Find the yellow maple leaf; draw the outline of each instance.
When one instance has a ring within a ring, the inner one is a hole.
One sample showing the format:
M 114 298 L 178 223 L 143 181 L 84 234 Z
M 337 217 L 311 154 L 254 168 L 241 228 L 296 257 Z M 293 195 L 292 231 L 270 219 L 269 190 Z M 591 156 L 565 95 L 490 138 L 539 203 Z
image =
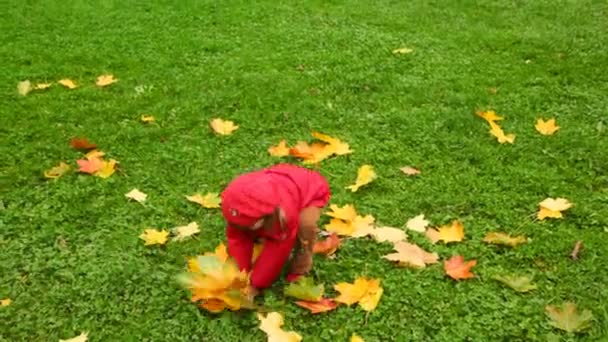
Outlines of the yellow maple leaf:
M 357 215 L 356 210 L 353 205 L 348 204 L 341 207 L 331 203 L 330 208 L 331 211 L 325 214 L 329 216 L 338 219 L 346 221 L 350 221 L 354 220 Z
M 390 242 L 395 243 L 399 241 L 403 241 L 407 239 L 406 233 L 401 229 L 396 228 L 392 227 L 378 227 L 374 229 L 370 234 L 376 241 L 381 242 Z
M 431 223 L 427 220 L 426 221 L 424 214 L 420 214 L 420 215 L 408 220 L 406 224 L 407 229 L 418 232 L 422 233 L 426 231 L 427 226 Z
M 335 150 L 335 146 L 327 144 L 316 142 L 309 145 L 306 141 L 298 141 L 289 151 L 290 155 L 304 160 L 304 164 L 316 164 L 331 156 Z
M 490 124 L 491 130 L 490 128 L 490 133 L 497 138 L 498 142 L 502 144 L 507 143 L 513 144 L 515 139 L 515 135 L 513 134 L 505 134 L 501 127 L 494 122 L 492 121 L 487 122 Z
M 553 135 L 556 131 L 560 129 L 560 127 L 556 125 L 556 120 L 553 118 L 546 121 L 543 121 L 545 120 L 539 118 L 536 123 L 535 127 L 538 132 L 543 135 Z
M 335 298 L 335 301 L 349 306 L 358 302 L 362 309 L 369 312 L 375 309 L 383 293 L 383 289 L 380 285 L 380 281 L 377 279 L 370 279 L 363 277 L 358 277 L 352 284 L 344 282 L 339 283 L 334 285 L 334 289 L 341 294 Z
M 349 144 L 342 142 L 340 139 L 332 137 L 328 135 L 317 132 L 312 132 L 312 136 L 317 139 L 325 142 L 330 145 L 328 150 L 331 150 L 333 154 L 340 155 L 345 155 L 354 152 L 350 149 Z
M 9 298 L 5 298 L 5 299 L 0 300 L 0 306 L 5 307 L 5 306 L 9 306 L 12 302 L 13 301 Z
M 375 228 L 374 225 L 375 218 L 371 215 L 361 216 L 357 215 L 351 223 L 353 230 L 351 237 L 355 238 L 364 237 L 372 234 Z
M 302 336 L 293 331 L 285 331 L 281 328 L 284 323 L 283 318 L 281 314 L 277 312 L 270 312 L 265 316 L 259 312 L 257 316 L 260 321 L 259 329 L 267 334 L 269 342 L 298 342 L 302 340 Z
M 504 117 L 498 116 L 494 110 L 490 110 L 486 111 L 480 111 L 476 112 L 477 115 L 481 117 L 488 122 L 492 122 L 499 121 L 504 119 Z
M 57 82 L 68 89 L 74 89 L 78 87 L 78 86 L 73 80 L 69 79 L 62 79 Z
M 29 80 L 25 80 L 18 83 L 17 89 L 19 94 L 23 96 L 27 95 L 32 89 L 32 85 L 30 81 Z
M 437 229 L 430 228 L 426 230 L 426 235 L 431 241 L 434 244 L 439 241 L 444 241 L 445 243 L 462 241 L 464 237 L 464 227 L 462 223 L 458 220 L 454 220 L 451 224 L 442 226 Z
M 357 178 L 355 184 L 345 187 L 353 192 L 356 192 L 362 186 L 370 183 L 378 177 L 371 165 L 362 165 L 358 170 Z
M 175 227 L 170 230 L 175 234 L 174 241 L 180 241 L 188 238 L 195 234 L 199 233 L 200 231 L 198 224 L 196 222 L 192 222 L 188 224 L 188 225 Z
M 351 339 L 350 337 L 350 342 L 365 342 L 364 339 L 359 336 L 355 334 L 352 334 Z
M 97 77 L 96 81 L 96 85 L 100 87 L 104 87 L 112 84 L 118 81 L 112 74 L 105 74 Z
M 400 241 L 394 244 L 394 248 L 396 252 L 383 256 L 386 259 L 392 261 L 396 261 L 400 267 L 424 268 L 428 264 L 437 263 L 439 258 L 438 253 L 430 253 L 424 250 L 420 247 L 414 244 L 408 243 L 404 241 Z
M 148 123 L 153 122 L 155 121 L 155 117 L 150 115 L 146 115 L 142 114 L 140 118 L 140 121 L 144 123 Z
M 44 90 L 50 88 L 52 85 L 52 83 L 39 83 L 34 86 L 35 91 L 36 90 Z
M 207 193 L 206 195 L 202 196 L 203 195 L 197 193 L 191 196 L 186 196 L 187 200 L 198 204 L 205 208 L 220 208 L 221 200 L 218 193 Z
M 239 128 L 239 126 L 235 125 L 233 121 L 224 120 L 219 118 L 215 118 L 210 121 L 210 125 L 213 130 L 218 134 L 223 135 L 229 135 Z
M 561 212 L 568 209 L 573 205 L 567 199 L 561 198 L 554 199 L 552 198 L 548 198 L 538 204 L 540 207 L 537 216 L 538 220 L 543 220 L 546 218 L 561 218 L 564 216 Z
M 501 232 L 490 232 L 484 237 L 483 241 L 488 243 L 500 245 L 504 245 L 514 247 L 520 244 L 526 243 L 528 239 L 524 236 L 517 236 L 513 237 L 508 234 Z
M 105 156 L 105 152 L 97 150 L 92 150 L 86 154 L 85 155 L 85 159 L 89 160 L 98 159 L 103 158 L 101 157 Z
M 94 175 L 104 179 L 109 177 L 114 174 L 117 161 L 113 159 L 108 160 L 110 161 L 102 161 L 103 165 L 102 165 L 101 169 L 95 172 Z
M 59 342 L 86 342 L 88 339 L 88 332 L 82 332 L 81 334 L 77 336 L 66 340 L 60 339 Z
M 169 232 L 164 230 L 160 231 L 155 229 L 147 229 L 138 237 L 143 240 L 144 240 L 145 244 L 145 246 L 159 244 L 159 245 L 163 245 L 167 242 L 168 238 Z
M 329 223 L 325 225 L 325 229 L 326 231 L 335 233 L 339 235 L 346 236 L 350 236 L 354 232 L 354 228 L 351 224 L 351 222 L 347 222 L 339 219 L 331 219 Z
M 129 192 L 125 194 L 125 197 L 132 199 L 140 203 L 144 203 L 147 198 L 147 194 L 146 194 L 135 188 Z
M 290 148 L 286 145 L 286 140 L 282 139 L 276 146 L 271 146 L 268 150 L 268 151 L 271 156 L 280 157 L 284 157 L 289 155 L 290 153 Z
M 44 172 L 44 174 L 45 178 L 50 179 L 54 179 L 58 178 L 62 176 L 70 170 L 71 168 L 69 165 L 63 162 L 61 162 L 56 166 Z

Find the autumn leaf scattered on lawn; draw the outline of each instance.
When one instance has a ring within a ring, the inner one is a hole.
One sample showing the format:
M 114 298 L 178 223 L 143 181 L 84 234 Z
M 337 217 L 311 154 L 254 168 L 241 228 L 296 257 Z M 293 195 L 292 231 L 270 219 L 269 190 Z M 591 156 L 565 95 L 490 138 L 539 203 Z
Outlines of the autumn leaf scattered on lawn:
M 89 160 L 96 159 L 100 159 L 105 156 L 105 152 L 97 150 L 92 150 L 85 154 L 85 159 Z
M 0 300 L 0 306 L 2 307 L 9 306 L 11 304 L 12 300 L 10 298 L 7 298 Z
M 104 74 L 106 75 L 101 75 L 97 77 L 96 81 L 96 85 L 100 87 L 104 87 L 112 84 L 118 81 L 118 79 L 114 78 L 114 76 L 110 74 Z
M 308 309 L 312 314 L 316 314 L 330 311 L 335 309 L 338 304 L 334 300 L 327 298 L 323 298 L 319 301 L 295 301 L 295 304 L 301 307 Z
M 88 341 L 88 332 L 82 332 L 81 334 L 77 336 L 66 340 L 60 339 L 59 342 L 84 342 Z
M 100 170 L 104 165 L 104 161 L 98 158 L 92 158 L 90 159 L 81 159 L 76 161 L 79 166 L 79 170 L 78 171 L 83 173 L 94 174 Z
M 422 233 L 424 233 L 427 227 L 430 223 L 429 221 L 425 219 L 425 214 L 421 214 L 413 218 L 408 220 L 406 224 L 406 228 L 410 230 Z
M 330 208 L 331 211 L 325 214 L 329 216 L 341 220 L 346 221 L 350 221 L 354 220 L 357 215 L 356 210 L 353 205 L 348 204 L 341 207 L 331 203 Z
M 539 118 L 536 123 L 535 127 L 538 132 L 543 135 L 553 135 L 556 131 L 560 129 L 560 127 L 556 125 L 556 120 L 553 118 L 546 121 L 543 121 L 545 120 Z
M 140 118 L 140 121 L 144 123 L 156 122 L 155 121 L 155 117 L 150 115 L 144 115 L 142 114 Z
M 324 293 L 324 285 L 322 284 L 315 285 L 313 279 L 309 277 L 301 277 L 295 282 L 290 283 L 285 287 L 284 292 L 285 296 L 293 297 L 299 300 L 317 302 L 321 300 Z
M 464 236 L 464 227 L 462 223 L 458 220 L 454 220 L 451 224 L 442 226 L 438 228 L 438 230 L 431 228 L 427 229 L 426 235 L 433 244 L 437 243 L 438 241 L 442 241 L 446 243 L 453 242 L 458 242 L 463 240 Z
M 447 275 L 456 280 L 460 280 L 472 278 L 475 276 L 470 271 L 471 268 L 476 265 L 477 261 L 475 260 L 465 261 L 463 256 L 458 255 L 452 257 L 444 262 L 444 269 Z
M 206 195 L 202 196 L 203 195 L 197 193 L 191 196 L 186 196 L 187 200 L 198 204 L 205 208 L 220 208 L 221 198 L 220 198 L 218 193 L 207 193 Z
M 532 283 L 531 279 L 527 277 L 523 276 L 501 275 L 493 275 L 492 279 L 496 280 L 506 285 L 516 291 L 523 293 L 531 291 L 537 289 L 537 285 Z
M 583 241 L 581 240 L 577 240 L 579 241 L 576 241 L 575 245 L 570 255 L 571 259 L 574 260 L 578 260 L 580 251 L 582 250 L 583 246 Z
M 400 241 L 394 244 L 394 249 L 398 252 L 383 256 L 385 259 L 398 262 L 398 265 L 402 267 L 423 268 L 428 264 L 438 263 L 439 257 L 437 253 L 429 253 L 418 246 L 404 241 Z
M 528 241 L 526 237 L 521 235 L 512 237 L 508 234 L 501 232 L 490 232 L 484 237 L 483 241 L 488 243 L 513 247 L 517 246 L 517 245 L 526 243 Z
M 554 199 L 552 198 L 548 198 L 543 201 L 539 203 L 540 208 L 537 216 L 539 220 L 543 220 L 546 218 L 561 218 L 564 216 L 561 212 L 568 209 L 573 205 L 567 199 L 561 198 Z
M 113 175 L 116 169 L 117 160 L 111 159 L 108 161 L 103 161 L 102 160 L 103 164 L 100 170 L 95 173 L 95 176 L 97 176 L 101 178 L 108 178 L 112 175 Z
M 362 165 L 358 170 L 357 178 L 356 179 L 355 184 L 345 187 L 353 192 L 357 192 L 360 187 L 370 183 L 376 179 L 377 175 L 371 165 Z
M 280 157 L 284 157 L 289 155 L 290 153 L 290 148 L 286 145 L 286 140 L 282 140 L 275 146 L 271 146 L 268 150 L 268 151 L 271 156 Z
M 17 89 L 19 94 L 23 96 L 26 96 L 32 89 L 32 85 L 30 81 L 29 80 L 25 80 L 18 83 Z
M 353 334 L 350 339 L 350 342 L 365 342 L 364 339 L 359 336 L 355 334 Z
M 394 243 L 406 240 L 407 236 L 405 232 L 401 229 L 396 228 L 392 227 L 376 227 L 370 234 L 376 241 L 381 242 L 389 242 Z
M 358 302 L 362 309 L 369 312 L 375 309 L 383 293 L 383 289 L 380 285 L 380 281 L 377 279 L 368 279 L 363 277 L 359 277 L 352 284 L 344 282 L 334 285 L 334 289 L 341 294 L 334 299 L 337 302 L 345 304 L 349 306 Z
M 404 47 L 400 48 L 398 48 L 393 50 L 392 53 L 395 54 L 408 54 L 413 52 L 414 50 L 410 48 Z
M 417 175 L 421 173 L 421 171 L 415 168 L 408 166 L 407 166 L 400 168 L 400 169 L 404 174 L 409 176 L 413 176 Z
M 488 123 L 503 120 L 504 118 L 505 117 L 498 116 L 494 110 L 489 110 L 487 111 L 480 111 L 476 112 L 476 114 L 488 122 Z
M 340 239 L 336 233 L 332 233 L 327 237 L 323 240 L 316 242 L 313 248 L 313 253 L 318 254 L 322 254 L 328 256 L 332 256 L 339 247 L 341 243 Z
M 140 203 L 141 203 L 145 202 L 147 198 L 147 194 L 146 194 L 135 188 L 129 192 L 125 194 L 125 197 L 132 199 Z
M 317 132 L 312 132 L 312 136 L 315 138 L 328 144 L 332 148 L 330 148 L 335 155 L 342 155 L 351 154 L 353 151 L 350 149 L 349 144 L 346 143 L 337 138 L 332 137 L 328 135 Z
M 39 83 L 35 85 L 33 89 L 36 90 L 45 90 L 51 87 L 52 85 L 52 83 Z
M 235 125 L 233 121 L 223 120 L 219 118 L 215 118 L 210 121 L 210 125 L 213 130 L 218 134 L 223 135 L 229 135 L 239 128 L 239 126 Z
M 146 246 L 158 244 L 159 245 L 163 245 L 167 242 L 168 238 L 169 232 L 164 230 L 160 231 L 155 229 L 147 229 L 138 237 L 143 240 L 144 240 Z
M 172 233 L 176 236 L 173 239 L 173 241 L 180 241 L 188 238 L 195 234 L 199 233 L 200 231 L 198 224 L 196 222 L 192 222 L 187 225 L 175 227 L 171 229 Z
M 56 166 L 44 172 L 44 174 L 45 178 L 50 179 L 55 179 L 60 177 L 67 173 L 71 168 L 69 165 L 63 162 L 61 162 Z
M 72 138 L 70 141 L 70 146 L 75 149 L 80 150 L 86 151 L 94 149 L 98 146 L 97 145 L 93 143 L 89 142 L 87 138 Z
M 312 132 L 313 137 L 321 141 L 322 142 L 313 142 L 311 145 L 304 141 L 298 141 L 296 145 L 292 146 L 289 150 L 289 154 L 294 157 L 303 159 L 304 164 L 316 164 L 334 155 L 342 155 L 349 154 L 353 152 L 347 143 L 342 142 L 340 139 L 332 137 L 328 135 L 317 132 Z
M 302 336 L 293 331 L 284 331 L 281 327 L 284 323 L 283 318 L 281 314 L 277 312 L 269 312 L 265 317 L 260 313 L 257 314 L 257 316 L 260 321 L 260 330 L 266 333 L 268 338 L 268 342 L 298 342 L 302 340 Z
M 513 134 L 505 134 L 501 127 L 493 121 L 489 121 L 490 127 L 491 127 L 490 132 L 493 136 L 497 138 L 498 142 L 501 144 L 508 143 L 513 144 L 515 139 L 515 135 Z
M 74 89 L 78 87 L 78 86 L 73 80 L 69 79 L 62 79 L 58 81 L 58 83 L 65 87 L 70 89 Z
M 591 311 L 587 310 L 580 312 L 577 309 L 576 304 L 570 302 L 566 302 L 559 307 L 552 305 L 547 305 L 545 308 L 545 313 L 550 319 L 550 324 L 554 327 L 571 333 L 574 332 L 581 332 L 586 329 L 590 328 L 593 318 Z
M 346 205 L 341 208 L 332 204 L 330 207 L 331 212 L 325 213 L 329 216 L 333 217 L 328 224 L 325 225 L 325 230 L 329 232 L 344 236 L 359 237 L 363 237 L 371 234 L 374 229 L 373 224 L 375 220 L 373 216 L 370 215 L 362 216 L 357 215 L 355 208 L 351 205 Z

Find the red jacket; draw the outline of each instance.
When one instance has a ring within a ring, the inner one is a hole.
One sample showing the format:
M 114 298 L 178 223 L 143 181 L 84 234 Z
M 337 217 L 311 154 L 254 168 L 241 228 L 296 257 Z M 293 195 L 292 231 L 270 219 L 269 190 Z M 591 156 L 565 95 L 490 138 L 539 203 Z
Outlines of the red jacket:
M 299 216 L 302 209 L 310 206 L 323 207 L 327 204 L 330 198 L 330 188 L 325 178 L 318 173 L 302 167 L 286 164 L 280 164 L 261 170 L 241 175 L 231 182 L 222 194 L 222 210 L 227 223 L 228 252 L 236 261 L 241 269 L 251 271 L 251 285 L 258 288 L 268 288 L 279 275 L 283 266 L 287 261 L 295 243 L 299 227 Z M 251 226 L 262 217 L 272 214 L 276 208 L 280 208 L 284 211 L 286 218 L 286 223 L 282 230 L 278 221 L 268 232 L 263 229 L 254 230 L 242 229 Z M 254 241 L 258 237 L 265 238 L 264 247 L 255 264 L 251 265 Z

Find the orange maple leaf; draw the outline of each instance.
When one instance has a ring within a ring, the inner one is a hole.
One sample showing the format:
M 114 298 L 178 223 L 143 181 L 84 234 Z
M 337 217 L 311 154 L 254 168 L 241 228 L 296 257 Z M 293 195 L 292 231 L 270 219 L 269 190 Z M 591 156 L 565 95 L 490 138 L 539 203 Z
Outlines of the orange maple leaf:
M 465 262 L 463 256 L 457 255 L 452 257 L 444 262 L 444 269 L 447 275 L 456 280 L 459 280 L 472 278 L 475 276 L 470 271 L 471 268 L 476 265 L 477 261 L 476 260 L 472 260 Z
M 341 243 L 340 239 L 336 233 L 333 233 L 321 241 L 316 242 L 313 248 L 313 253 L 318 254 L 322 254 L 328 256 L 333 255 L 339 247 Z
M 96 158 L 93 158 L 89 159 L 81 159 L 76 161 L 80 168 L 79 168 L 78 172 L 93 174 L 99 171 L 103 168 L 105 164 L 103 160 Z
M 282 157 L 288 156 L 290 153 L 290 149 L 287 145 L 285 140 L 284 139 L 280 141 L 278 145 L 269 147 L 268 151 L 271 156 Z
M 311 301 L 296 301 L 295 304 L 299 306 L 303 307 L 309 310 L 312 314 L 316 314 L 333 310 L 339 305 L 333 300 L 328 298 L 324 298 L 317 302 Z

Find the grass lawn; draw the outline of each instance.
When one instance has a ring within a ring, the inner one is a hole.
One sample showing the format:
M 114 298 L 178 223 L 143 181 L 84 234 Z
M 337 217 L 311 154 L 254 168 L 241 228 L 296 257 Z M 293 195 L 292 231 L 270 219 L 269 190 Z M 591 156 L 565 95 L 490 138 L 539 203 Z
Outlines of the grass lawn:
M 334 204 L 354 204 L 361 213 L 372 214 L 380 224 L 401 227 L 407 219 L 424 212 L 435 227 L 459 218 L 465 224 L 464 242 L 432 245 L 422 234 L 410 233 L 409 240 L 438 253 L 443 261 L 456 253 L 478 261 L 475 279 L 457 282 L 446 277 L 441 263 L 419 271 L 398 268 L 380 257 L 392 251 L 392 246 L 358 238 L 345 241 L 334 260 L 317 257 L 313 276 L 333 294 L 332 285 L 364 275 L 381 279 L 385 292 L 377 309 L 368 315 L 356 306 L 314 316 L 282 297 L 283 279 L 262 296 L 267 305 L 285 316 L 285 328 L 299 332 L 306 341 L 346 341 L 354 332 L 369 341 L 600 341 L 608 340 L 608 72 L 607 2 L 603 1 L 337 1 L 300 2 L 188 1 L 121 2 L 117 1 L 8 1 L 1 23 L 1 114 L 0 298 L 12 298 L 12 305 L 0 308 L 0 341 L 58 341 L 88 330 L 90 341 L 265 341 L 254 312 L 225 312 L 215 316 L 198 310 L 175 279 L 190 256 L 211 250 L 225 238 L 220 210 L 206 210 L 186 201 L 184 195 L 220 191 L 237 174 L 279 162 L 265 151 L 280 140 L 309 140 L 313 129 L 348 141 L 355 153 L 321 162 L 320 169 L 332 186 Z M 72 165 L 82 156 L 67 143 L 74 136 L 86 136 L 120 163 L 120 171 L 107 179 L 72 172 L 56 180 L 44 180 L 41 173 L 64 160 Z M 565 334 L 549 326 L 543 307 L 567 301 L 592 311 L 595 319 L 587 334 Z M 169 228 L 193 221 L 202 225 L 198 238 L 161 247 L 146 247 L 138 237 L 146 227 Z M 561 220 L 535 221 L 538 203 L 548 197 L 563 197 L 575 204 Z M 488 125 L 473 113 L 490 108 L 507 118 L 501 123 L 506 133 L 516 133 L 515 143 L 500 145 L 488 132 Z M 59 86 L 22 97 L 15 92 L 18 81 L 55 81 L 71 77 L 82 85 L 72 91 Z M 487 232 L 498 230 L 529 236 L 532 242 L 514 249 L 497 248 L 481 241 Z M 521 295 L 490 279 L 494 274 L 532 275 L 539 289 Z M 346 190 L 362 164 L 373 164 L 380 178 L 354 194 Z M 241 127 L 232 136 L 218 137 L 209 130 L 208 121 L 215 117 L 233 120 Z M 541 136 L 533 127 L 538 117 L 555 118 L 562 128 L 553 136 Z M 120 82 L 101 90 L 93 84 L 96 76 L 112 72 Z M 123 197 L 133 187 L 150 195 L 144 206 Z M 420 177 L 405 177 L 398 169 L 408 164 L 422 169 Z M 579 262 L 568 257 L 576 240 L 585 242 Z M 138 121 L 141 114 L 153 114 L 158 122 L 146 125 Z M 392 49 L 409 46 L 415 52 L 397 56 Z

